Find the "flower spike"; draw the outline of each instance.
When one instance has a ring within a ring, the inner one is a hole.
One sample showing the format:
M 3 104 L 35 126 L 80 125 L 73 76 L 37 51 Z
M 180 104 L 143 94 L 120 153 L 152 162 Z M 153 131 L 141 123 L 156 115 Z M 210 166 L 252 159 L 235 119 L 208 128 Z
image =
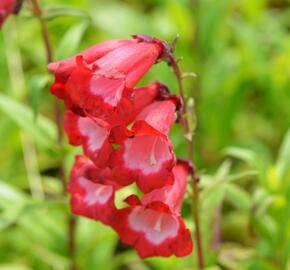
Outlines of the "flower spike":
M 64 119 L 64 128 L 71 145 L 82 147 L 84 155 L 76 156 L 71 172 L 68 187 L 71 209 L 74 214 L 96 220 L 112 227 L 120 236 L 122 242 L 135 248 L 141 258 L 156 256 L 185 256 L 191 253 L 193 246 L 190 233 L 180 215 L 183 200 L 186 189 L 188 173 L 196 180 L 194 168 L 190 162 L 176 159 L 172 144 L 168 137 L 171 128 L 181 114 L 186 116 L 183 91 L 181 89 L 181 98 L 171 93 L 167 86 L 157 81 L 146 86 L 136 87 L 136 85 L 154 64 L 163 59 L 171 66 L 179 80 L 183 78 L 173 54 L 175 43 L 170 44 L 156 38 L 145 35 L 135 35 L 130 39 L 117 39 L 97 44 L 70 58 L 49 64 L 48 69 L 56 76 L 50 92 L 63 101 L 67 110 Z M 132 193 L 123 201 L 129 206 L 119 209 L 115 205 L 115 195 L 116 191 L 134 182 L 143 194 L 139 197 Z

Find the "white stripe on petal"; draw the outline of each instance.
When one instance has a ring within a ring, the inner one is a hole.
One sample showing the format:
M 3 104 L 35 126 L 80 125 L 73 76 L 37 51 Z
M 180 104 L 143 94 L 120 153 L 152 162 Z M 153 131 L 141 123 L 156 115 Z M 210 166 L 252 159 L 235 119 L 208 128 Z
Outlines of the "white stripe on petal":
M 179 227 L 179 224 L 176 218 L 172 215 L 156 211 L 157 210 L 147 209 L 141 206 L 134 208 L 130 214 L 128 218 L 129 226 L 135 231 L 144 233 L 147 240 L 155 245 L 158 245 L 168 239 L 171 239 L 177 236 L 178 231 Z
M 83 200 L 86 204 L 91 205 L 98 203 L 99 204 L 103 204 L 107 203 L 113 192 L 113 190 L 112 186 L 104 185 L 93 183 L 85 178 L 83 177 L 78 178 L 80 184 L 85 190 L 86 194 Z
M 93 151 L 99 150 L 102 146 L 108 135 L 108 131 L 104 128 L 95 123 L 94 121 L 87 117 L 80 117 L 78 121 L 78 127 L 82 135 L 88 137 L 88 145 L 90 150 Z

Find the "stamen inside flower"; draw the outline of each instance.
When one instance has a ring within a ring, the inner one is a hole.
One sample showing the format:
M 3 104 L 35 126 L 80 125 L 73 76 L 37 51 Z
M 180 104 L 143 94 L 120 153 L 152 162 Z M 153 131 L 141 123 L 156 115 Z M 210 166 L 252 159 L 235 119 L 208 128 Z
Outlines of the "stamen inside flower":
M 100 197 L 104 195 L 106 190 L 106 186 L 99 186 L 98 190 L 97 188 L 94 193 L 97 198 Z
M 161 225 L 162 227 L 162 215 L 159 215 L 158 219 L 157 220 L 153 229 L 159 232 L 161 232 L 162 228 Z
M 157 136 L 154 140 L 151 151 L 150 156 L 150 165 L 153 166 L 157 164 L 155 153 L 156 144 L 158 139 L 158 138 Z
M 131 169 L 137 169 L 141 170 L 146 175 L 159 171 L 164 163 L 171 159 L 172 155 L 170 151 L 170 147 L 168 143 L 160 137 L 158 136 L 140 135 L 136 135 L 134 138 L 126 140 L 124 144 L 124 160 L 127 167 Z
M 87 137 L 88 137 L 88 145 L 90 150 L 93 151 L 100 149 L 108 135 L 108 131 L 95 123 L 94 121 L 87 117 L 80 117 L 78 123 L 78 127 L 81 132 L 81 134 Z
M 161 212 L 143 207 L 144 206 L 135 207 L 129 215 L 128 220 L 129 226 L 135 231 L 144 233 L 146 239 L 155 245 L 159 245 L 167 239 L 176 237 L 179 228 L 179 224 L 176 218 L 169 214 L 165 214 Z
M 81 177 L 79 178 L 80 184 L 85 190 L 86 194 L 83 201 L 89 205 L 92 205 L 96 203 L 103 204 L 107 203 L 108 199 L 109 199 L 113 192 L 113 190 L 112 186 L 97 184 L 91 182 L 85 178 Z

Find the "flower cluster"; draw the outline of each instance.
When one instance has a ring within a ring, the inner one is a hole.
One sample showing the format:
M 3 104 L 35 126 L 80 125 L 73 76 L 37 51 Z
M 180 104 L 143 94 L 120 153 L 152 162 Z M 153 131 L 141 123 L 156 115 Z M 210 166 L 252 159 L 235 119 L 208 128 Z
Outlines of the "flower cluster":
M 21 7 L 23 0 L 1 0 L 0 3 L 0 28 L 7 17 L 11 14 L 15 14 L 18 13 Z
M 142 258 L 153 256 L 186 256 L 192 251 L 191 236 L 180 215 L 181 206 L 186 188 L 187 177 L 191 170 L 188 162 L 176 160 L 168 134 L 176 119 L 176 112 L 181 106 L 178 96 L 171 95 L 166 85 L 156 82 L 136 89 L 136 84 L 158 60 L 162 58 L 166 49 L 164 43 L 156 39 L 145 36 L 135 36 L 131 39 L 113 40 L 98 44 L 71 58 L 50 64 L 48 68 L 55 76 L 55 81 L 51 87 L 52 93 L 64 101 L 67 109 L 64 119 L 64 127 L 70 143 L 75 146 L 82 146 L 85 155 L 77 156 L 71 172 L 68 190 L 71 195 L 71 207 L 74 214 L 84 216 L 101 222 L 112 227 L 119 235 L 123 242 L 134 247 Z M 115 192 L 123 187 L 135 183 L 143 194 L 142 199 L 133 194 L 124 200 L 129 206 L 119 210 L 115 205 Z

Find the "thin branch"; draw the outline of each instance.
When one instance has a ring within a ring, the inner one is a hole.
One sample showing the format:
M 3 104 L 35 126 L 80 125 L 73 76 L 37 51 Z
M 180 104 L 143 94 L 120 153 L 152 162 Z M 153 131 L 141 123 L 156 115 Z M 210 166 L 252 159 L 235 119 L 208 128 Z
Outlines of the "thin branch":
M 185 137 L 188 145 L 187 150 L 188 148 L 188 158 L 193 163 L 193 131 L 190 127 L 190 120 L 188 115 L 189 111 L 183 85 L 183 80 L 184 76 L 179 67 L 177 59 L 173 55 L 169 55 L 169 57 L 167 60 L 169 64 L 172 68 L 177 80 L 180 97 L 181 97 L 183 104 L 181 111 L 181 123 L 183 127 Z M 197 253 L 198 269 L 204 269 L 204 257 L 202 245 L 202 238 L 200 226 L 200 218 L 199 195 L 199 191 L 198 180 L 193 174 L 191 184 L 193 192 L 192 200 L 192 204 L 193 216 L 195 227 L 195 238 L 197 249 Z
M 47 61 L 47 65 L 53 61 L 53 52 L 51 43 L 48 29 L 45 21 L 42 16 L 42 10 L 39 4 L 38 0 L 30 0 L 32 5 L 32 10 L 34 14 L 38 19 L 41 27 L 41 31 L 46 53 Z M 76 252 L 75 235 L 76 225 L 76 220 L 74 216 L 70 214 L 68 218 L 68 222 L 67 226 L 68 232 L 68 251 L 71 261 L 70 270 L 77 270 L 78 268 L 76 262 L 75 256 Z M 57 99 L 54 99 L 54 110 L 55 120 L 57 128 L 57 135 L 58 133 L 57 141 L 60 147 L 63 148 L 63 129 L 62 125 L 63 125 L 61 105 Z M 66 185 L 66 180 L 64 170 L 64 165 L 62 162 L 59 167 L 59 176 L 61 180 L 63 189 L 62 190 L 64 196 L 67 192 Z

